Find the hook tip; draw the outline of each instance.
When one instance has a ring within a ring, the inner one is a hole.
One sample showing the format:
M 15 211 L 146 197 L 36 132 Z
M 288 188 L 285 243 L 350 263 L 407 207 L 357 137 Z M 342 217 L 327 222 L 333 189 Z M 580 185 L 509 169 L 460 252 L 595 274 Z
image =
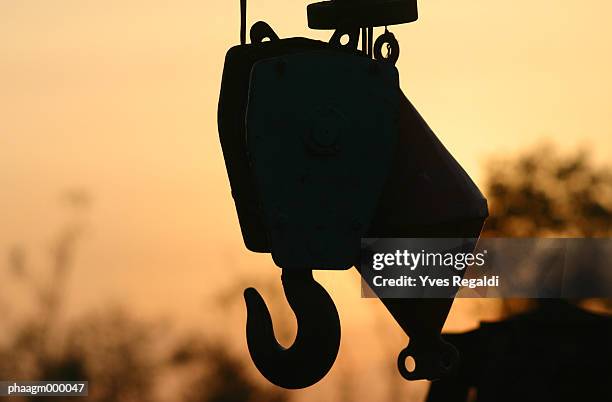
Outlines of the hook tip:
M 247 317 L 254 320 L 258 321 L 263 318 L 266 321 L 271 320 L 270 315 L 265 302 L 263 298 L 259 292 L 253 287 L 249 287 L 244 290 L 243 295 L 245 300 L 247 311 Z
M 248 287 L 250 288 L 246 288 L 243 293 L 244 298 L 247 304 L 249 303 L 249 300 L 251 300 L 257 297 L 257 296 L 261 297 L 256 289 L 252 287 Z

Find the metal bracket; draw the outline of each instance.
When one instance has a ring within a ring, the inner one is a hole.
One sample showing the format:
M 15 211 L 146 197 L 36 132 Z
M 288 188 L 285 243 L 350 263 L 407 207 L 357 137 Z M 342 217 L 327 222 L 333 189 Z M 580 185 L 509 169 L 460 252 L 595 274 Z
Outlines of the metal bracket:
M 345 0 L 330 0 L 311 4 L 307 6 L 308 24 L 309 28 L 322 30 L 335 29 L 341 27 L 349 28 L 354 27 L 376 27 L 393 25 L 413 22 L 418 19 L 417 0 L 357 0 L 353 1 Z

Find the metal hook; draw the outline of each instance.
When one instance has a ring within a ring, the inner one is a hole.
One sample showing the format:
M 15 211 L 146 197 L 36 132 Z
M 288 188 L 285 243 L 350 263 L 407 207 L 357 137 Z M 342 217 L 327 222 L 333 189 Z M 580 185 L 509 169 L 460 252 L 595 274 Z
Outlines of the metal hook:
M 292 346 L 286 349 L 279 344 L 275 338 L 271 317 L 264 300 L 255 288 L 247 288 L 244 293 L 247 310 L 247 320 L 246 331 L 248 347 L 252 360 L 260 372 L 271 382 L 281 387 L 291 389 L 305 388 L 315 383 L 325 376 L 332 366 L 338 353 L 341 333 L 338 313 L 332 299 L 322 286 L 315 281 L 310 270 L 283 270 L 281 278 L 286 298 L 296 317 L 298 325 L 296 338 Z

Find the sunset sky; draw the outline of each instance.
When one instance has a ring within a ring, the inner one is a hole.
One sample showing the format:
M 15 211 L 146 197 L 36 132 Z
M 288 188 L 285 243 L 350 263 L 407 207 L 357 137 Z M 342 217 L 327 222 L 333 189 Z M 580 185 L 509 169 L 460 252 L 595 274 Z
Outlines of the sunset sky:
M 278 273 L 267 255 L 251 255 L 243 247 L 217 135 L 216 109 L 225 51 L 238 42 L 239 1 L 187 0 L 0 0 L 0 253 L 4 254 L 13 244 L 23 244 L 40 269 L 44 269 L 49 244 L 67 216 L 59 201 L 64 190 L 83 189 L 93 198 L 87 216 L 89 231 L 80 246 L 68 298 L 73 312 L 114 302 L 129 305 L 143 314 L 166 314 L 197 322 L 206 307 L 206 296 L 248 273 Z M 402 89 L 455 157 L 479 183 L 484 178 L 483 163 L 491 155 L 508 155 L 548 138 L 562 148 L 589 146 L 599 162 L 611 158 L 612 138 L 612 3 L 603 0 L 419 1 L 420 19 L 413 24 L 390 28 L 401 43 L 399 69 Z M 332 32 L 307 30 L 305 1 L 249 0 L 249 21 L 266 20 L 281 37 L 300 36 L 327 40 Z M 372 304 L 359 298 L 357 277 L 352 273 L 324 274 L 323 283 L 336 296 L 342 316 L 361 326 L 360 318 L 369 307 L 355 308 L 360 303 Z

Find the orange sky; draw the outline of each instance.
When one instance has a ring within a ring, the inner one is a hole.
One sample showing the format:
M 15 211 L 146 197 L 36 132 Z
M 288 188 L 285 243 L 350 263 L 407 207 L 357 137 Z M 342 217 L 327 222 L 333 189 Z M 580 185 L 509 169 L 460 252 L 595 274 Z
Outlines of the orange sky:
M 91 230 L 81 247 L 70 295 L 74 311 L 112 301 L 131 305 L 144 313 L 161 311 L 188 319 L 201 312 L 211 277 L 220 283 L 233 283 L 238 272 L 275 272 L 269 256 L 248 254 L 243 248 L 216 132 L 216 109 L 224 52 L 238 41 L 238 1 L 187 0 L 9 0 L 0 2 L 0 253 L 16 242 L 25 244 L 36 259 L 42 261 L 53 234 L 64 219 L 58 201 L 61 190 L 77 187 L 87 189 L 94 199 L 89 218 Z M 609 159 L 612 141 L 612 26 L 609 22 L 612 4 L 603 0 L 580 1 L 552 0 L 499 2 L 490 0 L 454 1 L 419 1 L 420 20 L 412 25 L 391 28 L 401 43 L 399 67 L 402 88 L 455 157 L 478 181 L 483 175 L 479 168 L 490 153 L 511 153 L 548 136 L 563 147 L 590 145 L 599 161 Z M 302 36 L 325 39 L 332 33 L 306 30 L 306 1 L 250 0 L 249 20 L 266 19 L 281 37 Z M 346 288 L 341 303 L 359 303 L 355 274 L 326 275 L 325 284 L 339 295 Z M 359 318 L 364 309 L 344 306 L 346 316 Z

